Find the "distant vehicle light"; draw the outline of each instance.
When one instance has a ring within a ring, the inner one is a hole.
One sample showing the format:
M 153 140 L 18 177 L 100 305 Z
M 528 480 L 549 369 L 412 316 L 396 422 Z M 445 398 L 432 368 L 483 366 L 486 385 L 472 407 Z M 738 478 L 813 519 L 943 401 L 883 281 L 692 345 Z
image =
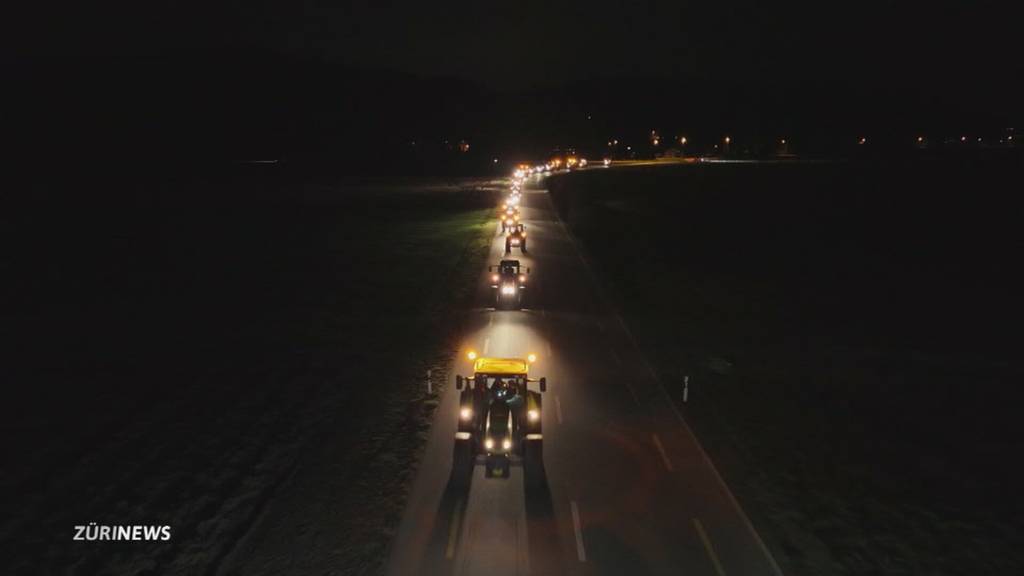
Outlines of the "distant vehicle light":
M 606 158 L 606 159 L 603 160 L 603 165 L 606 166 L 610 166 L 611 162 L 611 160 Z

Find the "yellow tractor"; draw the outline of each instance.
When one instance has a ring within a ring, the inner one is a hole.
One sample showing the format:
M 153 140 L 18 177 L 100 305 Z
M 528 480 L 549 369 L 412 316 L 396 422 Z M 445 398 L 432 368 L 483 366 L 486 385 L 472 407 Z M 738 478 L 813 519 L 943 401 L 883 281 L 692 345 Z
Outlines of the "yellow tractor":
M 529 367 L 537 358 L 532 354 L 526 358 L 509 358 L 477 357 L 472 352 L 469 357 L 474 361 L 472 377 L 456 376 L 456 387 L 460 395 L 458 422 L 453 455 L 452 481 L 459 485 L 468 485 L 479 459 L 485 466 L 485 477 L 510 478 L 510 467 L 516 463 L 522 466 L 526 488 L 536 488 L 543 484 L 542 394 L 547 388 L 546 378 L 535 379 L 528 377 Z M 529 389 L 529 383 L 537 383 L 539 391 Z

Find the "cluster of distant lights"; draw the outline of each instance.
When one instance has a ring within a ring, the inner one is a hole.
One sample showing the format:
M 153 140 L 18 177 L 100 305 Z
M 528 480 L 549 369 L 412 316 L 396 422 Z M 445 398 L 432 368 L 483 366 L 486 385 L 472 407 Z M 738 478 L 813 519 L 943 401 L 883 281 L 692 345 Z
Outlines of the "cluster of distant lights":
M 518 165 L 513 175 L 520 179 L 530 175 L 548 173 L 563 167 L 563 161 L 556 158 L 545 164 L 532 166 L 524 164 Z M 564 163 L 565 170 L 574 167 L 584 167 L 588 164 L 585 158 L 568 157 Z M 970 140 L 980 144 L 985 141 L 983 137 L 971 138 L 963 134 L 959 139 L 960 143 L 967 144 Z M 656 131 L 652 130 L 650 137 L 651 144 L 656 147 L 660 145 L 662 140 Z M 1011 134 L 997 140 L 1002 144 L 1012 144 L 1015 136 Z M 929 141 L 926 136 L 920 135 L 915 138 L 916 145 L 924 145 Z M 679 136 L 675 139 L 683 146 L 687 145 L 689 141 L 686 136 Z M 867 136 L 862 136 L 857 139 L 857 145 L 868 145 L 868 140 Z M 610 149 L 619 145 L 618 139 L 607 140 L 607 145 Z M 721 141 L 726 147 L 732 143 L 732 138 L 728 135 L 723 137 Z M 782 146 L 787 146 L 787 138 L 780 138 L 777 143 Z M 609 166 L 611 161 L 608 157 L 603 160 L 603 166 Z M 626 145 L 626 151 L 632 151 L 632 145 Z M 494 157 L 493 161 L 496 165 L 500 160 Z M 715 149 L 719 149 L 719 144 L 714 144 Z M 946 142 L 953 141 L 956 139 L 947 139 Z
M 512 175 L 517 179 L 522 179 L 531 175 L 538 175 L 547 173 L 564 168 L 566 171 L 575 168 L 585 168 L 588 164 L 588 159 L 574 156 L 569 156 L 564 161 L 560 158 L 556 158 L 544 164 L 536 165 L 521 164 L 517 166 Z M 605 162 L 606 167 L 610 162 L 607 158 Z M 495 164 L 497 160 L 495 157 Z
M 649 139 L 651 144 L 656 147 L 661 145 L 663 141 L 662 137 L 654 130 L 651 130 Z M 997 140 L 1000 143 L 1012 143 L 1015 137 L 1011 134 Z M 685 136 L 677 136 L 675 140 L 681 145 L 686 146 L 690 140 Z M 732 137 L 727 135 L 721 138 L 721 143 L 727 146 L 732 144 Z M 619 140 L 615 139 L 607 140 L 607 147 L 611 148 L 619 146 Z M 915 140 L 917 144 L 925 144 L 929 139 L 924 136 L 917 136 Z M 857 139 L 857 144 L 864 145 L 868 143 L 868 137 L 862 136 Z M 779 138 L 778 143 L 783 146 L 787 145 L 787 138 Z M 971 139 L 966 136 L 961 136 L 958 141 L 965 143 Z M 984 138 L 977 137 L 976 142 L 984 142 Z M 633 146 L 627 145 L 626 150 L 631 151 Z M 713 146 L 718 149 L 718 143 Z

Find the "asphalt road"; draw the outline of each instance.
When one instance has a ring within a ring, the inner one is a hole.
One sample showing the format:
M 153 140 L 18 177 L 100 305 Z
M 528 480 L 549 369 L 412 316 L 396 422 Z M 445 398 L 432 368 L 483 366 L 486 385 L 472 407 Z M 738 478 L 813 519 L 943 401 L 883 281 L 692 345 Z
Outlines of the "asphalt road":
M 629 332 L 607 302 L 573 240 L 558 219 L 541 179 L 529 177 L 524 187 L 522 214 L 529 238 L 529 255 L 512 254 L 531 270 L 527 311 L 497 311 L 487 308 L 490 292 L 486 271 L 481 269 L 479 306 L 464 337 L 464 351 L 471 348 L 483 355 L 523 357 L 532 352 L 538 355 L 530 377 L 546 376 L 549 382 L 543 405 L 544 453 L 547 487 L 536 492 L 525 493 L 521 468 L 513 468 L 510 479 L 484 478 L 483 466 L 477 466 L 469 490 L 459 490 L 449 484 L 458 400 L 453 384 L 444 393 L 401 525 L 391 548 L 386 573 L 393 575 L 657 574 L 722 575 L 777 575 L 781 573 L 746 517 L 636 347 Z M 497 222 L 490 260 L 495 264 L 503 257 L 504 240 Z M 455 373 L 471 375 L 471 363 L 463 357 L 456 361 Z

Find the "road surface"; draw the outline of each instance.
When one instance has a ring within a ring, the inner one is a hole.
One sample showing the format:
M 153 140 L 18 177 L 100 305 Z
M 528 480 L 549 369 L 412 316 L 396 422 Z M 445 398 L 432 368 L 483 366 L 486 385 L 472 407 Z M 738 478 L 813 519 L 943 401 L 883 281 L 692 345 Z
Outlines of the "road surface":
M 699 576 L 780 575 L 777 565 L 634 344 L 630 334 L 610 306 L 569 234 L 558 220 L 541 178 L 531 177 L 524 184 L 522 215 L 528 234 L 530 253 L 511 255 L 532 269 L 526 311 L 497 311 L 487 308 L 490 292 L 486 271 L 481 269 L 479 303 L 465 334 L 463 352 L 472 349 L 483 355 L 524 357 L 531 352 L 539 355 L 530 377 L 548 377 L 543 413 L 546 488 L 528 494 L 524 491 L 522 469 L 513 467 L 510 479 L 484 478 L 483 466 L 477 466 L 469 490 L 460 490 L 449 484 L 458 400 L 453 384 L 445 390 L 386 569 L 388 575 L 518 575 L 537 574 L 606 575 L 683 574 Z M 503 256 L 504 240 L 496 221 L 490 261 L 495 265 Z M 465 375 L 472 374 L 471 363 L 460 355 L 453 372 Z

